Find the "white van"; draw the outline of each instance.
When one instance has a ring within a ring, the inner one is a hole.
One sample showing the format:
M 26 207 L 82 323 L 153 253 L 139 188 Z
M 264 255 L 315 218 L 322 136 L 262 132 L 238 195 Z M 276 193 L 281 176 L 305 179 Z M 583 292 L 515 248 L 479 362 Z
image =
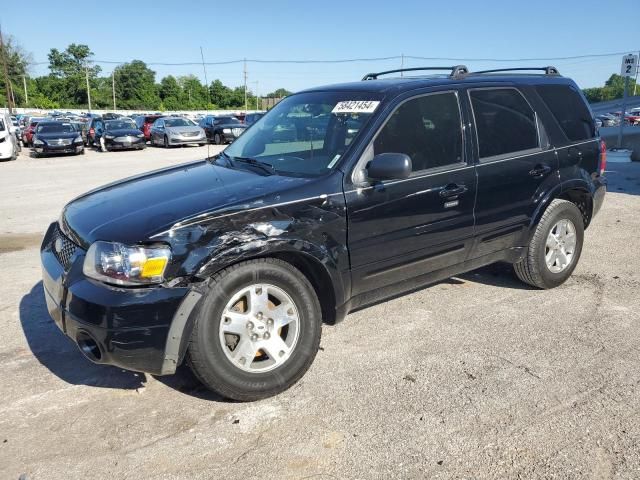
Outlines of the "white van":
M 2 111 L 0 114 L 0 160 L 16 160 L 18 153 L 18 142 L 15 134 L 16 128 L 13 124 L 10 114 Z

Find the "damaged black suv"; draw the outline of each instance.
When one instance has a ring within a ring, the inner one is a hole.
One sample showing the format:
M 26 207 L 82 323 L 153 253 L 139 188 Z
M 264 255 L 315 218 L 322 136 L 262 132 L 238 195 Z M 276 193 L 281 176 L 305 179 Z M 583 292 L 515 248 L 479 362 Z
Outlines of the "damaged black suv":
M 140 175 L 102 187 L 72 200 L 46 233 L 41 250 L 46 301 L 53 320 L 91 361 L 159 375 L 171 374 L 185 360 L 207 387 L 230 399 L 253 400 L 281 392 L 298 380 L 311 365 L 319 346 L 322 322 L 335 323 L 354 309 L 493 262 L 512 262 L 520 279 L 538 288 L 561 285 L 575 269 L 583 245 L 584 231 L 604 201 L 605 145 L 599 140 L 590 110 L 577 86 L 550 66 L 540 73 L 504 71 L 469 72 L 459 65 L 444 74 L 378 79 L 384 72 L 368 75 L 360 82 L 311 89 L 286 97 L 225 150 L 212 158 Z

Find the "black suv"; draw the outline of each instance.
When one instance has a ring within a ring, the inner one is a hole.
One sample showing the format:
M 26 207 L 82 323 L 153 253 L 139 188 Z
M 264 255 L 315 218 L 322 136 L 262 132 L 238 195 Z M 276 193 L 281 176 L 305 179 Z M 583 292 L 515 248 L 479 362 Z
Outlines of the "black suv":
M 511 262 L 521 280 L 541 289 L 559 286 L 570 276 L 580 257 L 585 230 L 602 205 L 606 188 L 604 147 L 597 136 L 592 115 L 577 85 L 547 66 L 541 74 L 497 71 L 471 72 L 459 65 L 444 75 L 379 79 L 380 74 L 368 74 L 363 81 L 307 90 L 285 98 L 220 154 L 207 159 L 130 178 L 93 191 L 71 201 L 45 235 L 41 251 L 47 306 L 53 319 L 91 361 L 159 375 L 170 374 L 185 360 L 207 387 L 235 400 L 252 400 L 279 393 L 300 379 L 318 351 L 322 324 L 341 321 L 350 310 L 495 262 Z

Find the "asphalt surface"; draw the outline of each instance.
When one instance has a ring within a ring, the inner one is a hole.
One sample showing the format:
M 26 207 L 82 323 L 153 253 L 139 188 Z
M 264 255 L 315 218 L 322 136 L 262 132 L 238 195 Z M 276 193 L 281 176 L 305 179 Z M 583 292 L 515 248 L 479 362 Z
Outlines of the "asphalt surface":
M 312 368 L 297 386 L 274 398 L 248 404 L 226 402 L 205 391 L 184 368 L 175 377 L 153 377 L 89 363 L 52 323 L 46 312 L 40 278 L 38 243 L 49 222 L 55 219 L 66 202 L 86 190 L 135 173 L 203 157 L 207 147 L 169 150 L 150 148 L 142 152 L 88 153 L 82 157 L 38 159 L 22 156 L 18 161 L 0 164 L 0 261 L 3 277 L 0 287 L 0 358 L 3 373 L 0 385 L 0 479 L 141 479 L 180 479 L 533 478 L 640 478 L 640 164 L 609 166 L 610 190 L 603 209 L 587 231 L 582 258 L 573 276 L 565 285 L 550 291 L 533 291 L 517 281 L 508 266 L 491 266 L 349 315 L 341 325 L 324 328 L 321 349 Z

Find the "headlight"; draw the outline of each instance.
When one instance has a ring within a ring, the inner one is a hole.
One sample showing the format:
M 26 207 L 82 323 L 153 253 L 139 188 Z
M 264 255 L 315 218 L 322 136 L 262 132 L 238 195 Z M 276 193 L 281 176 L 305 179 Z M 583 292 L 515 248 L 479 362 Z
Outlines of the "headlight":
M 74 140 L 74 143 L 83 143 L 83 140 L 81 136 L 77 136 Z
M 33 142 L 34 145 L 44 145 L 44 142 L 38 139 L 35 139 Z
M 116 137 L 113 135 L 108 134 L 104 136 L 106 140 L 107 139 L 112 139 Z
M 171 258 L 171 252 L 168 246 L 151 247 L 129 246 L 119 243 L 98 241 L 91 245 L 86 255 L 83 267 L 83 271 L 86 276 L 107 283 L 122 285 L 139 285 L 161 283 L 164 279 L 164 272 Z
M 143 138 L 144 136 L 144 134 L 142 133 L 135 135 L 139 138 Z
M 223 133 L 227 133 L 225 134 L 231 133 L 231 129 L 229 128 L 224 128 L 223 131 Z

